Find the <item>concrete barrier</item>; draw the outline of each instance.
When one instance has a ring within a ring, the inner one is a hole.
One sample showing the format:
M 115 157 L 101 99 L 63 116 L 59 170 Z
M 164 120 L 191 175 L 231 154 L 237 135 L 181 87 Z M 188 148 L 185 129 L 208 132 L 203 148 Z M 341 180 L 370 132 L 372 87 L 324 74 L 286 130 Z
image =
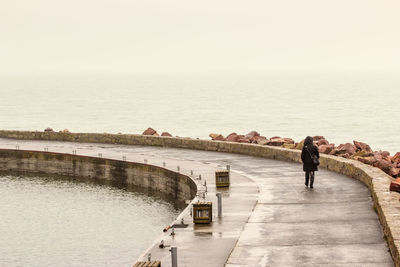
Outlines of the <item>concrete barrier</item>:
M 106 183 L 112 185 L 120 185 L 139 188 L 146 192 L 170 197 L 179 202 L 180 206 L 186 206 L 185 201 L 193 199 L 196 195 L 197 191 L 197 187 L 194 181 L 190 177 L 161 167 L 145 164 L 123 161 L 76 155 L 48 152 L 0 149 L 0 172 L 6 173 L 33 174 L 50 174 L 89 179 L 102 183 Z
M 155 146 L 179 148 L 211 151 L 235 153 L 266 158 L 286 161 L 301 162 L 300 155 L 301 151 L 281 148 L 279 147 L 265 146 L 250 144 L 183 138 L 163 137 L 136 135 L 108 134 L 90 133 L 67 133 L 45 132 L 11 131 L 0 131 L 0 137 L 27 140 L 39 140 L 62 141 L 117 144 L 132 145 Z M 398 193 L 390 192 L 389 187 L 392 178 L 379 169 L 370 166 L 357 161 L 328 155 L 321 155 L 321 167 L 326 168 L 330 170 L 353 178 L 361 181 L 368 187 L 371 193 L 376 211 L 383 228 L 384 233 L 388 243 L 392 257 L 396 266 L 400 266 L 400 205 Z

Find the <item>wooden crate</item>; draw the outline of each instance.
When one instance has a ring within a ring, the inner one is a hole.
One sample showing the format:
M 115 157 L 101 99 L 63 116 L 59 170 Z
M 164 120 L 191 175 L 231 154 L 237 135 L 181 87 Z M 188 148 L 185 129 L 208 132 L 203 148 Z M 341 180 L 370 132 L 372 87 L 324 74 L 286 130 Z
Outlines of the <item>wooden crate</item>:
M 215 174 L 215 178 L 216 186 L 217 188 L 228 187 L 230 186 L 230 174 L 228 170 L 225 170 L 221 171 L 216 171 Z
M 193 222 L 196 224 L 208 224 L 212 222 L 212 202 L 198 202 L 193 204 Z
M 148 261 L 144 262 L 137 262 L 131 267 L 161 267 L 161 262 L 159 261 Z

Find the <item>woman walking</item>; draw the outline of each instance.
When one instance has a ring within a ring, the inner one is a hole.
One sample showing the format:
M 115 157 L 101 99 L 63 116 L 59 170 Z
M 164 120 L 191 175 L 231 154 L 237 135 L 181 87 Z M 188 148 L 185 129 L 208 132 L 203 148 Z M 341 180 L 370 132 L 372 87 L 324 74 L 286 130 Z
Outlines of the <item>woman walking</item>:
M 305 140 L 301 155 L 301 157 L 303 164 L 303 171 L 305 171 L 305 185 L 308 187 L 310 181 L 310 188 L 313 188 L 314 179 L 315 175 L 315 171 L 318 171 L 318 168 L 319 160 L 314 159 L 316 158 L 319 159 L 319 153 L 318 148 L 314 145 L 313 144 L 313 138 L 309 136 L 307 136 Z

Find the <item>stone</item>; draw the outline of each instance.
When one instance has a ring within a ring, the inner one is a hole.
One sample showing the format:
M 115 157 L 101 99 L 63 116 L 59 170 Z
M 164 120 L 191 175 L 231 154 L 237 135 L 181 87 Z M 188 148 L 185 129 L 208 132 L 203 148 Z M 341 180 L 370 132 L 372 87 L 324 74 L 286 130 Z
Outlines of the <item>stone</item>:
M 250 143 L 250 140 L 246 138 L 243 136 L 239 136 L 239 138 L 237 142 L 244 143 Z
M 383 159 L 378 159 L 373 165 L 373 166 L 378 168 L 382 170 L 383 171 L 388 174 L 390 170 L 393 166 L 391 163 L 392 162 L 389 162 Z
M 350 156 L 356 153 L 356 148 L 353 144 L 349 143 L 344 143 L 346 144 L 342 144 L 337 147 L 337 150 L 336 154 L 349 154 Z
M 264 145 L 268 145 L 270 141 L 270 139 L 269 141 L 266 137 L 265 139 L 263 138 L 259 138 L 256 142 L 257 144 Z
M 267 145 L 274 146 L 282 146 L 285 142 L 286 141 L 282 138 L 276 138 L 272 139 L 271 137 L 269 144 Z
M 289 149 L 294 149 L 295 148 L 295 144 L 293 143 L 294 144 L 289 143 L 285 143 L 284 142 L 283 147 Z
M 48 132 L 54 132 L 54 130 L 52 128 L 48 127 L 43 131 Z
M 390 191 L 399 192 L 400 194 L 400 178 L 398 178 L 393 181 L 391 181 L 390 186 Z
M 173 137 L 172 136 L 170 133 L 166 132 L 162 132 L 161 136 Z
M 358 157 L 366 157 L 373 156 L 373 153 L 369 152 L 365 150 L 361 150 L 357 152 L 353 155 L 353 158 Z
M 236 134 L 236 133 L 232 133 L 230 134 L 226 137 L 226 141 L 234 142 L 238 142 L 239 137 L 240 139 L 239 135 Z
M 357 150 L 364 150 L 368 152 L 372 152 L 372 150 L 370 146 L 368 144 L 354 140 L 353 141 L 353 142 Z
M 393 167 L 389 170 L 388 174 L 393 177 L 398 177 L 400 173 L 400 169 L 398 168 Z
M 398 152 L 391 158 L 393 159 L 391 159 L 393 163 L 400 163 L 400 152 Z
M 71 132 L 67 129 L 65 129 L 59 132 L 63 133 L 69 133 Z
M 365 164 L 372 165 L 377 161 L 375 157 L 371 156 L 367 157 L 360 157 L 354 158 L 357 160 Z
M 306 141 L 304 139 L 296 145 L 296 149 L 298 150 L 302 150 L 304 145 L 304 141 Z
M 324 145 L 329 145 L 329 142 L 327 140 L 323 139 L 319 140 L 316 142 L 316 144 L 318 147 Z
M 322 136 L 314 136 L 313 139 L 313 141 L 318 141 L 324 139 L 326 139 Z
M 257 131 L 251 131 L 251 132 L 245 135 L 246 139 L 251 139 L 257 136 L 261 136 L 260 135 Z
M 149 128 L 145 130 L 142 134 L 143 135 L 153 135 L 157 132 L 155 130 L 149 127 Z
M 286 144 L 294 144 L 295 142 L 293 139 L 289 138 L 283 138 L 283 140 L 284 140 Z
M 211 138 L 213 139 L 211 140 L 221 141 L 225 141 L 226 139 L 220 134 Z
M 221 134 L 215 133 L 211 133 L 210 132 L 209 136 L 209 138 L 210 136 L 213 141 L 214 139 L 215 138 Z
M 318 147 L 320 153 L 327 154 L 329 154 L 333 149 L 334 151 L 334 144 L 325 144 L 327 145 L 322 145 Z

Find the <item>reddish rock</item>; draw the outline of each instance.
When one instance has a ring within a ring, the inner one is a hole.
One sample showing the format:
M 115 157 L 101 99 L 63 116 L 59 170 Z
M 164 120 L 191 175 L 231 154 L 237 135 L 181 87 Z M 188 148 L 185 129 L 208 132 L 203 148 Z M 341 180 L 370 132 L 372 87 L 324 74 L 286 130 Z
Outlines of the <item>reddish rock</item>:
M 282 137 L 276 136 L 272 137 L 271 136 L 270 140 L 275 139 L 280 139 Z
M 162 132 L 161 136 L 173 137 L 172 136 L 170 133 L 166 132 Z
M 373 156 L 368 156 L 370 157 L 358 157 L 357 160 L 365 164 L 372 165 L 377 161 Z
M 239 135 L 236 134 L 236 133 L 232 133 L 228 135 L 226 139 L 226 141 L 234 142 L 238 142 L 239 137 L 240 139 Z
M 238 142 L 243 143 L 250 143 L 250 140 L 244 137 L 244 136 L 240 136 L 242 137 L 239 137 Z
M 331 153 L 330 152 L 334 150 L 334 145 L 332 144 L 325 144 L 327 145 L 322 145 L 318 147 L 320 153 L 327 154 Z
M 393 177 L 398 177 L 400 173 L 400 169 L 398 168 L 393 167 L 389 170 L 388 174 Z
M 270 142 L 271 141 L 266 138 L 264 139 L 265 138 L 261 138 L 257 140 L 256 143 L 262 145 L 268 145 Z
M 356 148 L 353 144 L 349 143 L 345 143 L 347 144 L 342 144 L 337 147 L 337 151 L 336 154 L 349 154 L 350 156 L 356 153 Z
M 261 140 L 267 140 L 267 138 L 263 136 L 254 136 L 254 137 L 250 139 L 251 143 L 257 143 L 258 145 L 258 141 L 265 142 Z
M 356 141 L 354 140 L 353 142 L 357 150 L 364 150 L 368 152 L 372 152 L 372 151 L 371 147 L 367 144 L 362 142 Z
M 326 139 L 322 136 L 314 136 L 313 139 L 313 141 L 318 141 L 324 139 Z
M 52 128 L 48 127 L 43 131 L 48 132 L 54 132 L 54 130 Z
M 389 173 L 390 169 L 393 167 L 394 167 L 391 163 L 383 159 L 378 159 L 373 165 L 373 166 L 378 168 L 385 172 L 385 173 Z
M 261 136 L 260 135 L 257 131 L 251 131 L 251 132 L 246 135 L 245 134 L 246 139 L 251 139 L 257 136 Z
M 289 138 L 283 138 L 284 142 L 287 144 L 294 144 L 295 142 L 293 139 Z
M 274 146 L 282 146 L 285 142 L 286 141 L 282 138 L 274 138 L 272 139 L 271 137 L 269 144 L 267 145 Z
M 210 134 L 210 137 L 213 139 L 211 140 L 224 141 L 227 140 L 220 134 Z
M 393 181 L 391 181 L 390 186 L 390 191 L 392 191 L 399 192 L 400 194 L 400 178 L 398 178 Z
M 400 163 L 400 152 L 398 152 L 391 158 L 393 159 L 391 159 L 393 163 Z
M 329 145 L 329 142 L 327 140 L 323 139 L 322 139 L 318 141 L 317 142 L 316 144 L 318 147 L 324 145 Z
M 149 127 L 149 128 L 145 130 L 142 134 L 143 135 L 153 135 L 157 133 L 155 130 Z

